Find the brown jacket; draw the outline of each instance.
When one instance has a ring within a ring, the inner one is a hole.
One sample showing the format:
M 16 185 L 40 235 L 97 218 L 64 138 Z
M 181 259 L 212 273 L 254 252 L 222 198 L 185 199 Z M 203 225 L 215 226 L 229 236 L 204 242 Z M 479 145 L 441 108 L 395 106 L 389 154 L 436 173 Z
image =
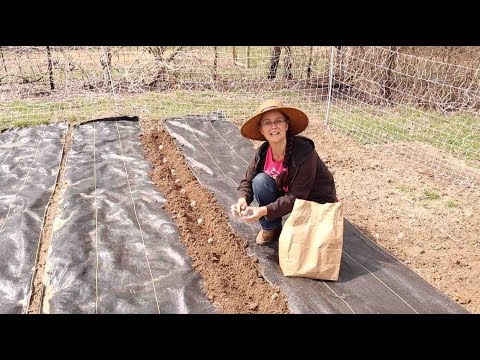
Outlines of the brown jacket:
M 288 192 L 272 203 L 267 205 L 267 218 L 272 219 L 283 216 L 291 212 L 296 198 L 303 199 L 320 203 L 336 202 L 336 191 L 333 176 L 324 163 L 317 154 L 313 141 L 305 137 L 296 135 L 294 141 L 292 156 L 288 170 Z M 245 178 L 241 181 L 237 191 L 238 198 L 244 197 L 249 205 L 253 201 L 252 180 L 259 173 L 263 171 L 264 164 L 268 147 L 268 142 L 264 142 L 258 149 L 246 172 Z

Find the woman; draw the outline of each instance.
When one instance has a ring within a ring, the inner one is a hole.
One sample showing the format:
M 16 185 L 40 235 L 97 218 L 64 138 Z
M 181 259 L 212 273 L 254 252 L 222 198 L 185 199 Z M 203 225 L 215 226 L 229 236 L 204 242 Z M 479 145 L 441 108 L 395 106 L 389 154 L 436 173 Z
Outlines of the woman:
M 308 118 L 305 113 L 297 109 L 285 106 L 279 100 L 267 100 L 258 107 L 256 115 L 245 122 L 241 128 L 241 134 L 246 138 L 265 141 L 258 149 L 247 170 L 245 177 L 240 183 L 237 194 L 238 202 L 231 207 L 232 214 L 250 223 L 259 220 L 262 228 L 255 239 L 257 244 L 264 245 L 278 238 L 282 229 L 282 216 L 291 212 L 296 198 L 323 203 L 337 202 L 334 178 L 316 152 L 313 141 L 305 137 L 296 135 L 305 130 L 308 125 Z M 253 199 L 257 200 L 258 206 L 249 206 Z

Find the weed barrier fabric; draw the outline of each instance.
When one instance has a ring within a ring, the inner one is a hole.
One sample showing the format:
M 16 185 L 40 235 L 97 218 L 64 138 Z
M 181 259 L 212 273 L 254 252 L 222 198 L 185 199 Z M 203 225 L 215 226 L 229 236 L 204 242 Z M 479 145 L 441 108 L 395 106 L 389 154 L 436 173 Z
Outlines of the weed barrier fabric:
M 45 213 L 50 198 L 54 189 L 63 151 L 63 140 L 68 127 L 66 123 L 58 123 L 27 128 L 11 129 L 0 134 L 0 307 L 0 313 L 26 313 L 31 292 L 31 285 L 35 267 L 35 261 Z
M 191 116 L 166 119 L 165 124 L 167 129 L 186 159 L 199 182 L 211 190 L 228 214 L 230 224 L 236 233 L 246 238 L 249 242 L 249 252 L 258 258 L 263 276 L 269 281 L 280 286 L 288 296 L 289 310 L 294 313 L 468 313 L 465 309 L 449 299 L 394 257 L 368 238 L 364 237 L 346 218 L 344 224 L 344 245 L 339 279 L 335 282 L 283 276 L 278 263 L 278 241 L 271 245 L 261 246 L 255 244 L 255 237 L 260 228 L 258 223 L 248 224 L 230 215 L 230 206 L 236 202 L 236 190 L 239 182 L 243 178 L 248 164 L 254 155 L 255 150 L 250 141 L 242 137 L 238 128 L 223 117 L 221 113 L 213 113 L 207 116 Z
M 217 310 L 208 300 L 201 288 L 201 278 L 193 268 L 182 244 L 175 223 L 160 207 L 166 200 L 155 188 L 149 177 L 151 166 L 143 157 L 139 136 L 141 132 L 137 117 L 104 119 L 85 123 L 74 128 L 73 141 L 67 159 L 65 175 L 66 189 L 59 206 L 60 212 L 54 221 L 52 241 L 46 267 L 45 288 L 42 309 L 42 313 L 213 313 Z

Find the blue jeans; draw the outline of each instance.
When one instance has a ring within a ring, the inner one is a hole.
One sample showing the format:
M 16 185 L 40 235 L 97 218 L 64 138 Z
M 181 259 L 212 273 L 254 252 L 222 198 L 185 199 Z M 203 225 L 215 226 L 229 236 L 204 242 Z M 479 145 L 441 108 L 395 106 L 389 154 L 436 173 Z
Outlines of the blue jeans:
M 265 173 L 261 172 L 255 176 L 252 182 L 252 186 L 254 197 L 260 207 L 265 206 L 277 200 L 281 196 L 285 193 L 281 190 L 277 189 L 274 179 Z M 263 230 L 272 230 L 277 228 L 281 226 L 282 222 L 282 217 L 267 220 L 266 217 L 261 217 L 259 220 Z

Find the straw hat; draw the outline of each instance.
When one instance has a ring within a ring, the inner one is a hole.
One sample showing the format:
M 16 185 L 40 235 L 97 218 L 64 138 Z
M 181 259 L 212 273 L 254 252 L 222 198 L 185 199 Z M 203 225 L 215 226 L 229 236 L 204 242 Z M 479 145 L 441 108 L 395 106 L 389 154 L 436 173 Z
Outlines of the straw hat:
M 303 112 L 295 108 L 284 106 L 282 102 L 278 100 L 270 100 L 265 101 L 258 107 L 254 116 L 246 121 L 242 126 L 240 130 L 242 135 L 247 138 L 254 140 L 266 141 L 266 139 L 260 131 L 259 122 L 263 114 L 269 111 L 274 110 L 280 111 L 288 117 L 289 126 L 289 130 L 295 135 L 300 133 L 306 129 L 309 121 L 307 115 Z

